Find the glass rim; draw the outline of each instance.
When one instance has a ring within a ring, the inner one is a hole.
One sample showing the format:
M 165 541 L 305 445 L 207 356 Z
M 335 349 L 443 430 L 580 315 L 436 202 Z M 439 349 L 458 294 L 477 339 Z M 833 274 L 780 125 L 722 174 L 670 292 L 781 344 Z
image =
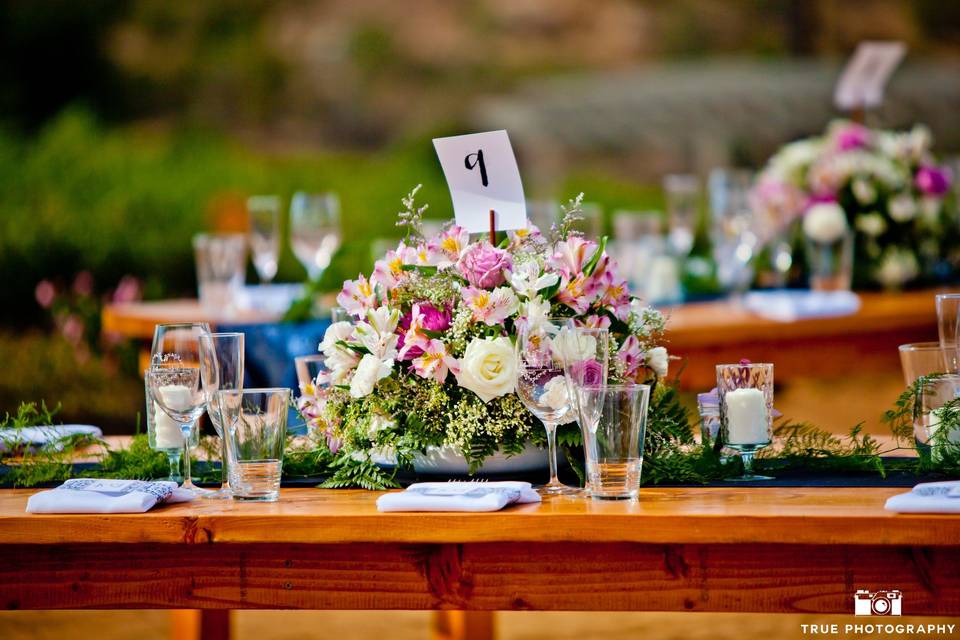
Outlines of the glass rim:
M 946 351 L 939 341 L 925 341 L 923 342 L 905 343 L 898 346 L 898 350 L 901 352 L 929 351 Z
M 252 394 L 260 394 L 264 395 L 273 394 L 284 392 L 288 393 L 292 393 L 292 389 L 285 387 L 267 387 L 263 388 L 224 389 L 218 390 L 217 389 L 216 394 L 225 394 L 229 393 L 243 395 Z
M 935 294 L 935 299 L 960 299 L 960 292 L 950 292 L 946 293 L 941 293 Z
M 209 322 L 205 321 L 188 321 L 185 322 L 159 323 L 155 324 L 155 330 L 160 327 L 172 328 L 183 327 L 198 327 L 209 326 Z M 205 331 L 204 333 L 209 333 L 209 331 Z
M 245 337 L 245 333 L 241 332 L 205 332 L 200 335 L 201 338 L 206 337 Z
M 933 373 L 917 377 L 917 379 L 926 378 L 926 384 L 935 384 L 941 381 L 960 383 L 960 374 L 956 373 Z
M 575 385 L 582 389 L 601 389 L 622 391 L 626 390 L 641 389 L 645 389 L 649 390 L 653 387 L 649 384 L 643 383 L 624 383 L 620 384 L 597 384 Z
M 728 364 L 717 364 L 716 367 L 717 370 L 732 368 L 773 368 L 774 363 L 749 363 L 745 364 L 733 363 Z

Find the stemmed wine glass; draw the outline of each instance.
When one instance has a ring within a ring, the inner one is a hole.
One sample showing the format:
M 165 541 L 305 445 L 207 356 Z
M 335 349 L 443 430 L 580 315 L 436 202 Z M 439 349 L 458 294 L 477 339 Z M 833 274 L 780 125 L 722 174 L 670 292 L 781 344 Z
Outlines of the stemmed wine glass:
M 281 203 L 279 196 L 271 195 L 260 195 L 248 197 L 247 206 L 249 221 L 248 241 L 251 248 L 253 262 L 262 284 L 270 283 L 277 273 L 280 244 L 280 235 L 279 218 Z
M 228 448 L 228 438 L 224 428 L 223 409 L 219 404 L 217 392 L 221 390 L 242 390 L 244 371 L 244 341 L 245 337 L 243 333 L 230 332 L 228 333 L 212 333 L 202 334 L 199 338 L 200 369 L 203 392 L 205 396 L 207 413 L 221 441 L 221 488 L 206 497 L 226 499 L 232 497 L 232 492 L 229 482 L 228 466 L 230 459 Z
M 528 324 L 521 329 L 516 345 L 517 373 L 517 389 L 519 398 L 531 413 L 543 422 L 547 434 L 550 476 L 549 482 L 538 490 L 544 495 L 579 494 L 579 489 L 565 485 L 557 479 L 557 459 L 556 430 L 558 426 L 573 419 L 572 404 L 565 380 L 562 360 L 554 340 L 563 327 L 552 321 L 542 321 Z
M 328 266 L 341 241 L 340 208 L 338 197 L 333 193 L 309 194 L 297 191 L 291 202 L 290 221 L 291 244 L 294 254 L 306 269 L 311 281 L 317 281 Z
M 560 330 L 555 338 L 556 348 L 562 358 L 566 384 L 581 428 L 584 449 L 587 478 L 591 478 L 597 459 L 596 453 L 588 444 L 595 440 L 588 436 L 597 430 L 602 412 L 606 393 L 609 368 L 609 332 L 607 328 L 589 327 L 577 327 L 571 319 Z
M 193 484 L 190 469 L 190 453 L 191 443 L 195 438 L 198 420 L 203 414 L 206 401 L 200 385 L 200 371 L 199 338 L 201 334 L 211 332 L 207 323 L 178 323 L 156 325 L 151 353 L 151 363 L 146 376 L 151 399 L 160 410 L 177 424 L 182 434 L 184 459 L 183 487 L 201 495 L 209 492 Z

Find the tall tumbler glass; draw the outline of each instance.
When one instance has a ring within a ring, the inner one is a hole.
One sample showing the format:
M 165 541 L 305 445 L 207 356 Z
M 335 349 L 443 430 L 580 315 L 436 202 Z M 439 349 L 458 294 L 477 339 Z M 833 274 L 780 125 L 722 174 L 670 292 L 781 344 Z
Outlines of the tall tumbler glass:
M 229 317 L 236 312 L 238 297 L 244 283 L 246 264 L 246 240 L 244 234 L 234 233 L 223 234 L 197 234 L 193 239 L 198 287 L 198 294 L 201 305 L 209 312 L 221 317 Z
M 942 347 L 940 342 L 905 343 L 898 347 L 905 385 L 910 387 L 919 377 L 937 373 L 947 373 L 948 352 Z
M 958 322 L 960 322 L 960 293 L 936 294 L 936 306 L 938 321 L 938 327 L 940 343 L 946 357 L 947 372 L 954 373 L 960 372 L 960 355 L 957 350 L 960 345 L 958 341 Z
M 230 489 L 228 472 L 229 456 L 227 452 L 228 440 L 224 431 L 223 413 L 217 399 L 216 393 L 221 390 L 238 390 L 243 388 L 244 368 L 244 349 L 245 337 L 243 333 L 233 332 L 205 333 L 199 337 L 200 348 L 199 353 L 200 359 L 201 381 L 207 404 L 207 413 L 221 442 L 221 488 L 209 497 L 229 498 L 233 495 Z
M 290 388 L 262 388 L 255 389 L 218 391 L 217 395 L 223 414 L 225 430 L 229 441 L 228 450 L 230 457 L 230 484 L 235 500 L 272 502 L 278 500 L 282 470 L 282 464 L 287 428 L 287 420 L 291 397 Z
M 771 477 L 756 475 L 753 471 L 753 460 L 756 452 L 770 444 L 772 437 L 773 405 L 773 363 L 743 363 L 737 364 L 721 364 L 716 367 L 718 392 L 720 401 L 721 431 L 724 445 L 740 452 L 743 465 L 743 475 L 729 480 L 740 481 L 767 480 Z
M 854 234 L 852 230 L 847 228 L 837 237 L 828 241 L 811 238 L 808 234 L 804 234 L 804 238 L 809 276 L 809 284 L 811 289 L 815 291 L 850 291 L 852 282 L 854 251 Z
M 918 399 L 914 404 L 913 427 L 918 450 L 923 455 L 928 455 L 935 464 L 947 458 L 954 460 L 960 459 L 960 402 L 956 402 L 960 395 L 960 375 L 949 374 L 924 380 L 920 386 Z
M 593 500 L 606 500 L 637 499 L 640 483 L 647 411 L 650 392 L 649 385 L 628 385 L 607 385 L 602 394 L 600 418 L 596 429 L 587 433 L 589 441 L 588 447 L 596 457 L 587 470 Z M 596 387 L 588 386 L 583 389 L 585 395 L 601 391 Z

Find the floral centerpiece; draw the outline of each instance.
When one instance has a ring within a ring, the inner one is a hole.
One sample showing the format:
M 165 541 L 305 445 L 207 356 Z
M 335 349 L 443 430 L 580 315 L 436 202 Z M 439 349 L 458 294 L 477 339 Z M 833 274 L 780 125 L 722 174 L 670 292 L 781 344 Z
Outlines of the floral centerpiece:
M 420 219 L 426 207 L 415 206 L 416 188 L 405 199 L 399 223 L 408 232 L 397 248 L 376 262 L 371 275 L 346 282 L 336 300 L 354 319 L 330 325 L 320 346 L 327 370 L 300 391 L 299 409 L 334 457 L 332 485 L 390 486 L 393 478 L 381 463 L 392 460 L 400 467 L 409 467 L 415 457 L 433 447 L 454 447 L 466 460 L 474 473 L 488 456 L 498 452 L 517 455 L 528 442 L 543 443 L 543 430 L 516 395 L 515 341 L 520 327 L 552 317 L 569 318 L 580 325 L 609 327 L 612 342 L 610 376 L 617 381 L 656 381 L 667 374 L 668 354 L 658 343 L 665 325 L 662 315 L 630 294 L 627 284 L 605 249 L 605 240 L 594 242 L 571 229 L 579 217 L 581 195 L 564 207 L 564 218 L 545 234 L 532 226 L 509 234 L 495 246 L 486 237 L 473 241 L 465 230 L 451 223 L 436 237 L 424 238 Z M 567 441 L 580 435 L 571 425 Z
M 782 226 L 788 225 L 798 218 L 814 214 L 812 219 L 804 220 L 803 231 L 817 238 L 847 228 L 855 229 L 854 286 L 864 287 L 878 284 L 890 288 L 945 278 L 953 273 L 959 263 L 956 200 L 951 190 L 952 178 L 948 169 L 938 166 L 931 152 L 931 134 L 927 128 L 919 125 L 907 132 L 872 129 L 851 121 L 840 120 L 831 123 L 824 135 L 789 143 L 773 156 L 758 177 L 751 195 L 752 205 L 756 213 Z

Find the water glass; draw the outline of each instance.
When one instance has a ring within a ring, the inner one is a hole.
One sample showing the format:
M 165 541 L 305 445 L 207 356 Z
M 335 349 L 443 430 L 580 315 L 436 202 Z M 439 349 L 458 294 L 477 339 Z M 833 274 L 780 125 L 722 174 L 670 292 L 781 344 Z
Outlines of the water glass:
M 920 342 L 903 344 L 898 347 L 905 385 L 909 387 L 920 377 L 932 374 L 948 372 L 947 365 L 948 360 L 946 351 L 939 342 Z
M 804 234 L 804 238 L 809 277 L 810 289 L 817 291 L 850 291 L 852 282 L 853 264 L 854 232 L 848 228 L 839 238 L 831 242 L 819 242 Z
M 929 456 L 933 462 L 942 461 L 948 454 L 951 458 L 960 456 L 960 407 L 951 402 L 960 397 L 960 375 L 949 374 L 926 380 L 920 385 L 919 396 L 914 405 L 913 425 L 918 451 Z
M 958 322 L 960 322 L 960 293 L 948 293 L 935 295 L 940 345 L 943 349 L 946 360 L 946 371 L 953 373 L 960 371 L 960 362 L 958 362 L 958 345 Z
M 247 207 L 249 222 L 248 238 L 252 254 L 253 263 L 262 283 L 267 284 L 277 275 L 280 246 L 280 220 L 281 198 L 275 195 L 259 195 L 248 198 Z
M 278 500 L 282 469 L 282 463 L 287 430 L 287 419 L 291 396 L 290 390 L 285 388 L 265 388 L 261 389 L 231 390 L 219 391 L 217 395 L 222 409 L 230 459 L 230 484 L 235 500 L 271 502 Z
M 335 193 L 310 194 L 298 191 L 292 198 L 290 214 L 290 227 L 291 243 L 294 254 L 303 265 L 312 281 L 317 281 L 330 263 L 334 254 L 340 245 L 342 235 L 341 228 L 339 199 Z
M 197 276 L 199 300 L 204 309 L 213 314 L 228 317 L 236 311 L 238 297 L 244 284 L 246 261 L 246 241 L 243 234 L 230 233 L 226 234 L 197 234 L 193 239 Z
M 638 497 L 640 482 L 647 412 L 650 390 L 650 385 L 607 385 L 601 394 L 600 417 L 596 429 L 588 431 L 585 446 L 592 454 L 592 460 L 588 460 L 587 469 L 591 494 L 594 500 L 634 500 Z M 590 394 L 600 390 L 588 386 L 585 391 Z
M 663 188 L 667 211 L 669 244 L 677 257 L 685 258 L 692 249 L 695 237 L 700 199 L 700 185 L 696 176 L 687 174 L 671 174 L 665 176 L 663 180 Z
M 753 459 L 757 451 L 770 444 L 772 437 L 774 380 L 772 363 L 743 363 L 738 364 L 721 364 L 716 367 L 720 409 L 721 435 L 724 445 L 739 452 L 743 463 L 744 472 L 742 476 L 729 480 L 738 481 L 767 480 L 772 478 L 753 474 Z

